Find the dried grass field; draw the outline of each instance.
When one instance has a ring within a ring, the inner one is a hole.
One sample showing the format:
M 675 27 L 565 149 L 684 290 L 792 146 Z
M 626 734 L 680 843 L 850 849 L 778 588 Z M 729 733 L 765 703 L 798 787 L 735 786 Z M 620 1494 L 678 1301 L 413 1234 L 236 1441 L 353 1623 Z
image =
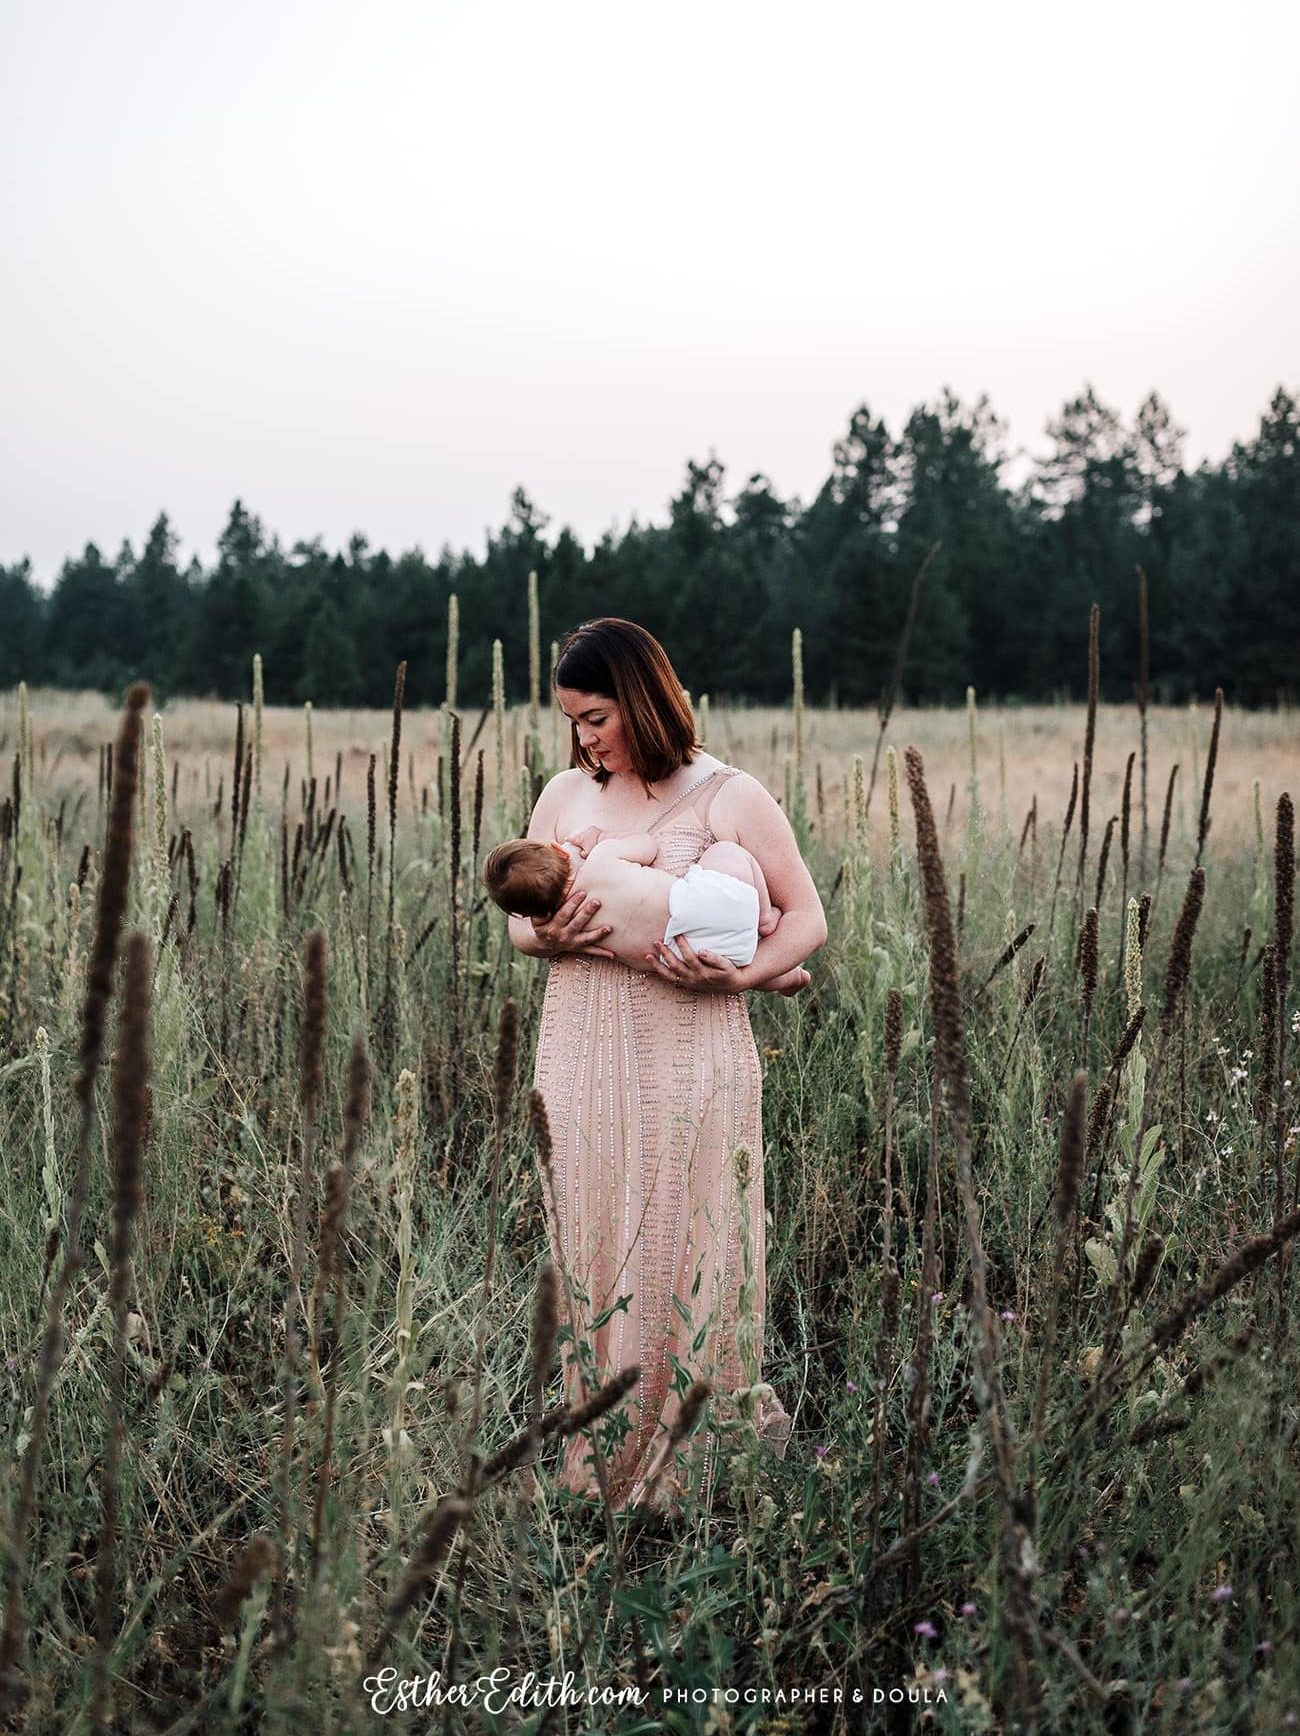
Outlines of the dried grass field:
M 574 1680 L 568 1701 L 397 1710 L 390 1727 L 517 1731 L 1280 1731 L 1300 1715 L 1297 1032 L 1293 810 L 1300 746 L 1293 714 L 1150 709 L 1143 724 L 1134 706 L 895 712 L 878 759 L 875 713 L 696 707 L 709 749 L 760 777 L 787 807 L 821 892 L 831 931 L 803 995 L 750 997 L 764 1073 L 768 1312 L 762 1373 L 796 1417 L 787 1459 L 760 1452 L 742 1411 L 724 1425 L 720 1482 L 677 1523 L 575 1505 L 550 1483 L 563 1436 L 582 1426 L 616 1440 L 624 1392 L 608 1391 L 586 1422 L 562 1406 L 544 1172 L 527 1085 L 546 966 L 514 952 L 477 876 L 492 843 L 523 828 L 534 790 L 569 754 L 547 706 L 316 713 L 251 704 L 103 700 L 39 690 L 0 694 L 0 1249 L 5 1475 L 0 1693 L 15 1729 L 357 1732 L 374 1726 L 373 1676 Z

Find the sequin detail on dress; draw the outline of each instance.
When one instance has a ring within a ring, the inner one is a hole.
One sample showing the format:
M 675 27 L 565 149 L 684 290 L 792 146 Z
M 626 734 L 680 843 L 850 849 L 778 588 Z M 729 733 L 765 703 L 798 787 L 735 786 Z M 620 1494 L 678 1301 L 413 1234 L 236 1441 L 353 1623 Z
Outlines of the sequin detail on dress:
M 724 1409 L 745 1379 L 736 1339 L 743 1271 L 734 1150 L 744 1144 L 752 1153 L 747 1197 L 760 1367 L 765 1300 L 761 1069 L 744 995 L 697 994 L 615 961 L 569 954 L 550 961 L 534 1073 L 550 1122 L 561 1248 L 575 1287 L 580 1337 L 593 1344 L 598 1382 L 635 1362 L 642 1376 L 623 1406 L 632 1428 L 605 1461 L 611 1502 L 617 1509 L 641 1501 L 680 1405 L 673 1361 L 714 1384 L 713 1407 Z M 662 825 L 680 806 L 674 802 L 650 828 L 661 840 L 658 866 L 680 877 L 714 839 L 711 828 L 694 812 Z M 559 1476 L 561 1487 L 590 1496 L 598 1492 L 586 1437 L 569 1440 Z M 755 1417 L 761 1437 L 783 1458 L 791 1421 L 775 1396 L 760 1403 Z M 716 1469 L 717 1435 L 702 1428 L 680 1451 L 700 1457 L 706 1489 Z M 669 1504 L 681 1489 L 676 1465 L 667 1465 L 654 1492 L 656 1505 Z M 679 802 L 707 787 L 708 799 L 735 768 L 724 768 L 684 792 Z M 565 1395 L 575 1403 L 581 1395 L 571 1370 Z M 701 1347 L 691 1348 L 713 1312 Z

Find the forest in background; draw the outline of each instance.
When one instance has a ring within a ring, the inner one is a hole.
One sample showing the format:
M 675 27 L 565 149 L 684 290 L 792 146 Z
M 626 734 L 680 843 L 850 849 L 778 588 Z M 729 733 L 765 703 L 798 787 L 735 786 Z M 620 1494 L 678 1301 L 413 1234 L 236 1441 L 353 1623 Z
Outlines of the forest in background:
M 1296 698 L 1300 619 L 1300 404 L 1279 385 L 1252 440 L 1235 444 L 1222 463 L 1183 468 L 1183 432 L 1154 392 L 1128 424 L 1088 387 L 1047 425 L 1048 450 L 1019 485 L 1007 485 L 1006 427 L 985 397 L 968 406 L 948 391 L 914 410 L 896 436 L 864 404 L 855 412 L 812 501 L 783 500 L 761 472 L 733 491 L 720 460 L 690 461 L 666 522 L 610 531 L 589 549 L 566 527 L 550 535 L 548 517 L 518 487 L 505 526 L 489 536 L 484 554 L 373 551 L 362 534 L 332 554 L 318 538 L 284 547 L 240 499 L 233 504 L 212 566 L 178 564 L 176 531 L 161 513 L 139 553 L 126 541 L 110 560 L 93 544 L 66 561 L 48 595 L 35 583 L 27 560 L 0 567 L 0 688 L 36 684 L 119 693 L 132 678 L 147 678 L 157 696 L 246 697 L 253 651 L 263 653 L 267 702 L 374 707 L 391 699 L 394 665 L 407 661 L 407 705 L 441 704 L 449 595 L 458 595 L 461 699 L 488 701 L 492 640 L 502 640 L 508 700 L 527 696 L 527 573 L 538 573 L 543 639 L 551 640 L 595 614 L 631 616 L 662 638 L 686 687 L 721 699 L 780 702 L 789 694 L 791 628 L 803 629 L 806 698 L 813 704 L 870 706 L 887 686 L 918 569 L 925 570 L 900 693 L 916 705 L 960 702 L 972 682 L 986 701 L 1080 699 L 1086 690 L 1088 609 L 1100 604 L 1102 699 L 1130 699 L 1138 665 L 1138 567 L 1149 583 L 1151 696 L 1166 703 L 1207 696 L 1220 684 L 1230 704 L 1273 705 Z

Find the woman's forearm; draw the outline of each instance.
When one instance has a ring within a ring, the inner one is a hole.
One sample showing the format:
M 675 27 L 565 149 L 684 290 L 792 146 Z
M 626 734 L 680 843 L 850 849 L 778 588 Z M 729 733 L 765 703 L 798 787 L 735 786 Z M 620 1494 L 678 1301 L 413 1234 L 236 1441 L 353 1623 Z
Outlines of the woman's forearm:
M 531 920 L 525 917 L 510 916 L 508 920 L 508 931 L 510 940 L 517 950 L 531 957 L 547 957 L 551 956 L 539 941 Z
M 740 971 L 742 989 L 750 989 L 801 964 L 825 943 L 827 936 L 826 921 L 820 909 L 792 909 L 784 911 L 777 926 L 769 936 L 761 939 L 753 960 Z

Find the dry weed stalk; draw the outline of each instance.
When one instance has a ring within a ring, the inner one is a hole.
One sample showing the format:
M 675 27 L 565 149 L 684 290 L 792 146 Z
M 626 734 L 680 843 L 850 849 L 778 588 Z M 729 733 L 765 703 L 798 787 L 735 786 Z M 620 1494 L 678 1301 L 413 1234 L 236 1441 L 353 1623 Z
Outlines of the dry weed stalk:
M 1079 792 L 1079 766 L 1076 760 L 1073 764 L 1071 789 L 1063 826 L 1054 881 L 1049 920 L 1049 942 L 1054 931 L 1055 912 L 1057 904 L 1065 851 L 1071 829 Z
M 300 1355 L 299 1322 L 303 1307 L 301 1284 L 320 1098 L 323 1084 L 323 1054 L 326 1018 L 326 940 L 322 929 L 311 929 L 306 938 L 302 983 L 303 1007 L 299 1051 L 299 1098 L 302 1112 L 301 1159 L 290 1255 L 289 1288 L 286 1304 L 282 1386 L 283 1417 L 278 1483 L 279 1522 L 282 1568 L 275 1585 L 272 1623 L 277 1645 L 284 1643 L 290 1634 L 285 1595 L 285 1582 L 292 1557 L 297 1555 L 298 1536 L 290 1537 L 292 1497 L 292 1465 Z
M 1141 766 L 1141 842 L 1139 864 L 1139 881 L 1145 881 L 1147 870 L 1148 838 L 1148 730 L 1147 713 L 1149 694 L 1150 645 L 1148 588 L 1146 575 L 1142 566 L 1138 564 L 1139 664 L 1135 695 L 1139 713 Z
M 872 1554 L 878 1553 L 881 1498 L 886 1442 L 885 1392 L 898 1322 L 902 1280 L 893 1254 L 893 1124 L 896 1083 L 901 1050 L 903 998 L 901 990 L 892 986 L 887 993 L 884 1027 L 884 1058 L 886 1071 L 881 1268 L 882 1328 L 876 1340 L 876 1369 L 877 1383 L 873 1451 Z
M 36 1475 L 46 1431 L 50 1394 L 63 1352 L 63 1310 L 71 1284 L 82 1263 L 80 1235 L 90 1181 L 95 1084 L 100 1065 L 115 962 L 129 895 L 133 826 L 143 713 L 151 690 L 142 682 L 131 685 L 118 733 L 94 936 L 88 961 L 76 1093 L 80 1110 L 76 1163 L 68 1207 L 64 1260 L 49 1296 L 37 1372 L 30 1434 L 21 1461 L 5 1565 L 5 1615 L 0 1641 L 0 1713 L 22 1701 L 26 1689 L 16 1669 L 25 1634 L 23 1595 L 28 1533 L 33 1511 Z
M 148 1034 L 152 969 L 151 949 L 146 934 L 137 930 L 125 937 L 122 994 L 112 1081 L 113 1109 L 112 1154 L 114 1184 L 109 1297 L 112 1322 L 112 1355 L 109 1372 L 108 1411 L 102 1482 L 101 1525 L 96 1583 L 96 1642 L 91 1728 L 105 1731 L 111 1716 L 110 1660 L 114 1619 L 115 1562 L 118 1526 L 120 1469 L 124 1438 L 123 1414 L 127 1351 L 127 1307 L 134 1227 L 142 1196 L 141 1173 L 146 1131 L 149 1064 Z
M 1210 826 L 1210 808 L 1221 727 L 1224 698 L 1222 687 L 1215 687 L 1214 714 L 1204 776 L 1199 819 L 1196 864 L 1200 865 Z
M 1035 1459 L 1043 1436 L 1048 1381 L 1055 1347 L 1060 1301 L 1064 1285 L 1071 1232 L 1079 1201 L 1085 1160 L 1085 1116 L 1087 1092 L 1087 1073 L 1081 1067 L 1073 1077 L 1064 1115 L 1053 1196 L 1056 1220 L 1056 1233 L 1048 1307 L 1034 1403 L 1032 1438 Z M 1032 1486 L 1031 1502 L 1036 1508 L 1037 1488 Z
M 861 841 L 865 842 L 865 828 L 877 773 L 881 748 L 901 683 L 901 678 L 918 610 L 921 587 L 925 574 L 942 547 L 942 540 L 935 540 L 914 575 L 908 606 L 897 647 L 889 685 L 882 698 L 879 710 L 879 728 L 873 756 L 870 780 L 861 809 L 862 817 Z
M 1097 709 L 1099 696 L 1099 606 L 1095 601 L 1091 607 L 1089 623 L 1088 678 L 1087 706 L 1080 813 L 1080 842 L 1076 886 L 1081 888 L 1089 837 L 1090 798 Z
M 363 1032 L 355 1035 L 349 1061 L 343 1123 L 344 1133 L 342 1159 L 327 1170 L 317 1275 L 312 1312 L 313 1323 L 312 1360 L 319 1379 L 319 1320 L 326 1288 L 333 1283 L 332 1350 L 325 1378 L 324 1437 L 317 1477 L 312 1519 L 310 1577 L 313 1584 L 319 1573 L 325 1498 L 331 1476 L 339 1365 L 341 1360 L 346 1292 L 346 1268 L 343 1239 L 357 1156 L 371 1112 L 372 1072 Z
M 976 1394 L 989 1434 L 1001 1498 L 1003 1566 L 1007 1579 L 1007 1624 L 1011 1645 L 1015 1699 L 1025 1722 L 1036 1722 L 1036 1694 L 1031 1675 L 1034 1623 L 1032 1584 L 1023 1545 L 1028 1542 L 1016 1490 L 1015 1444 L 998 1377 L 996 1330 L 987 1297 L 985 1259 L 971 1171 L 970 1104 L 954 942 L 941 855 L 919 750 L 910 744 L 905 751 L 906 771 L 914 809 L 917 847 L 931 951 L 930 996 L 934 1028 L 936 1068 L 944 1086 L 955 1135 L 958 1185 L 963 1207 L 971 1278 L 976 1361 L 980 1376 Z

